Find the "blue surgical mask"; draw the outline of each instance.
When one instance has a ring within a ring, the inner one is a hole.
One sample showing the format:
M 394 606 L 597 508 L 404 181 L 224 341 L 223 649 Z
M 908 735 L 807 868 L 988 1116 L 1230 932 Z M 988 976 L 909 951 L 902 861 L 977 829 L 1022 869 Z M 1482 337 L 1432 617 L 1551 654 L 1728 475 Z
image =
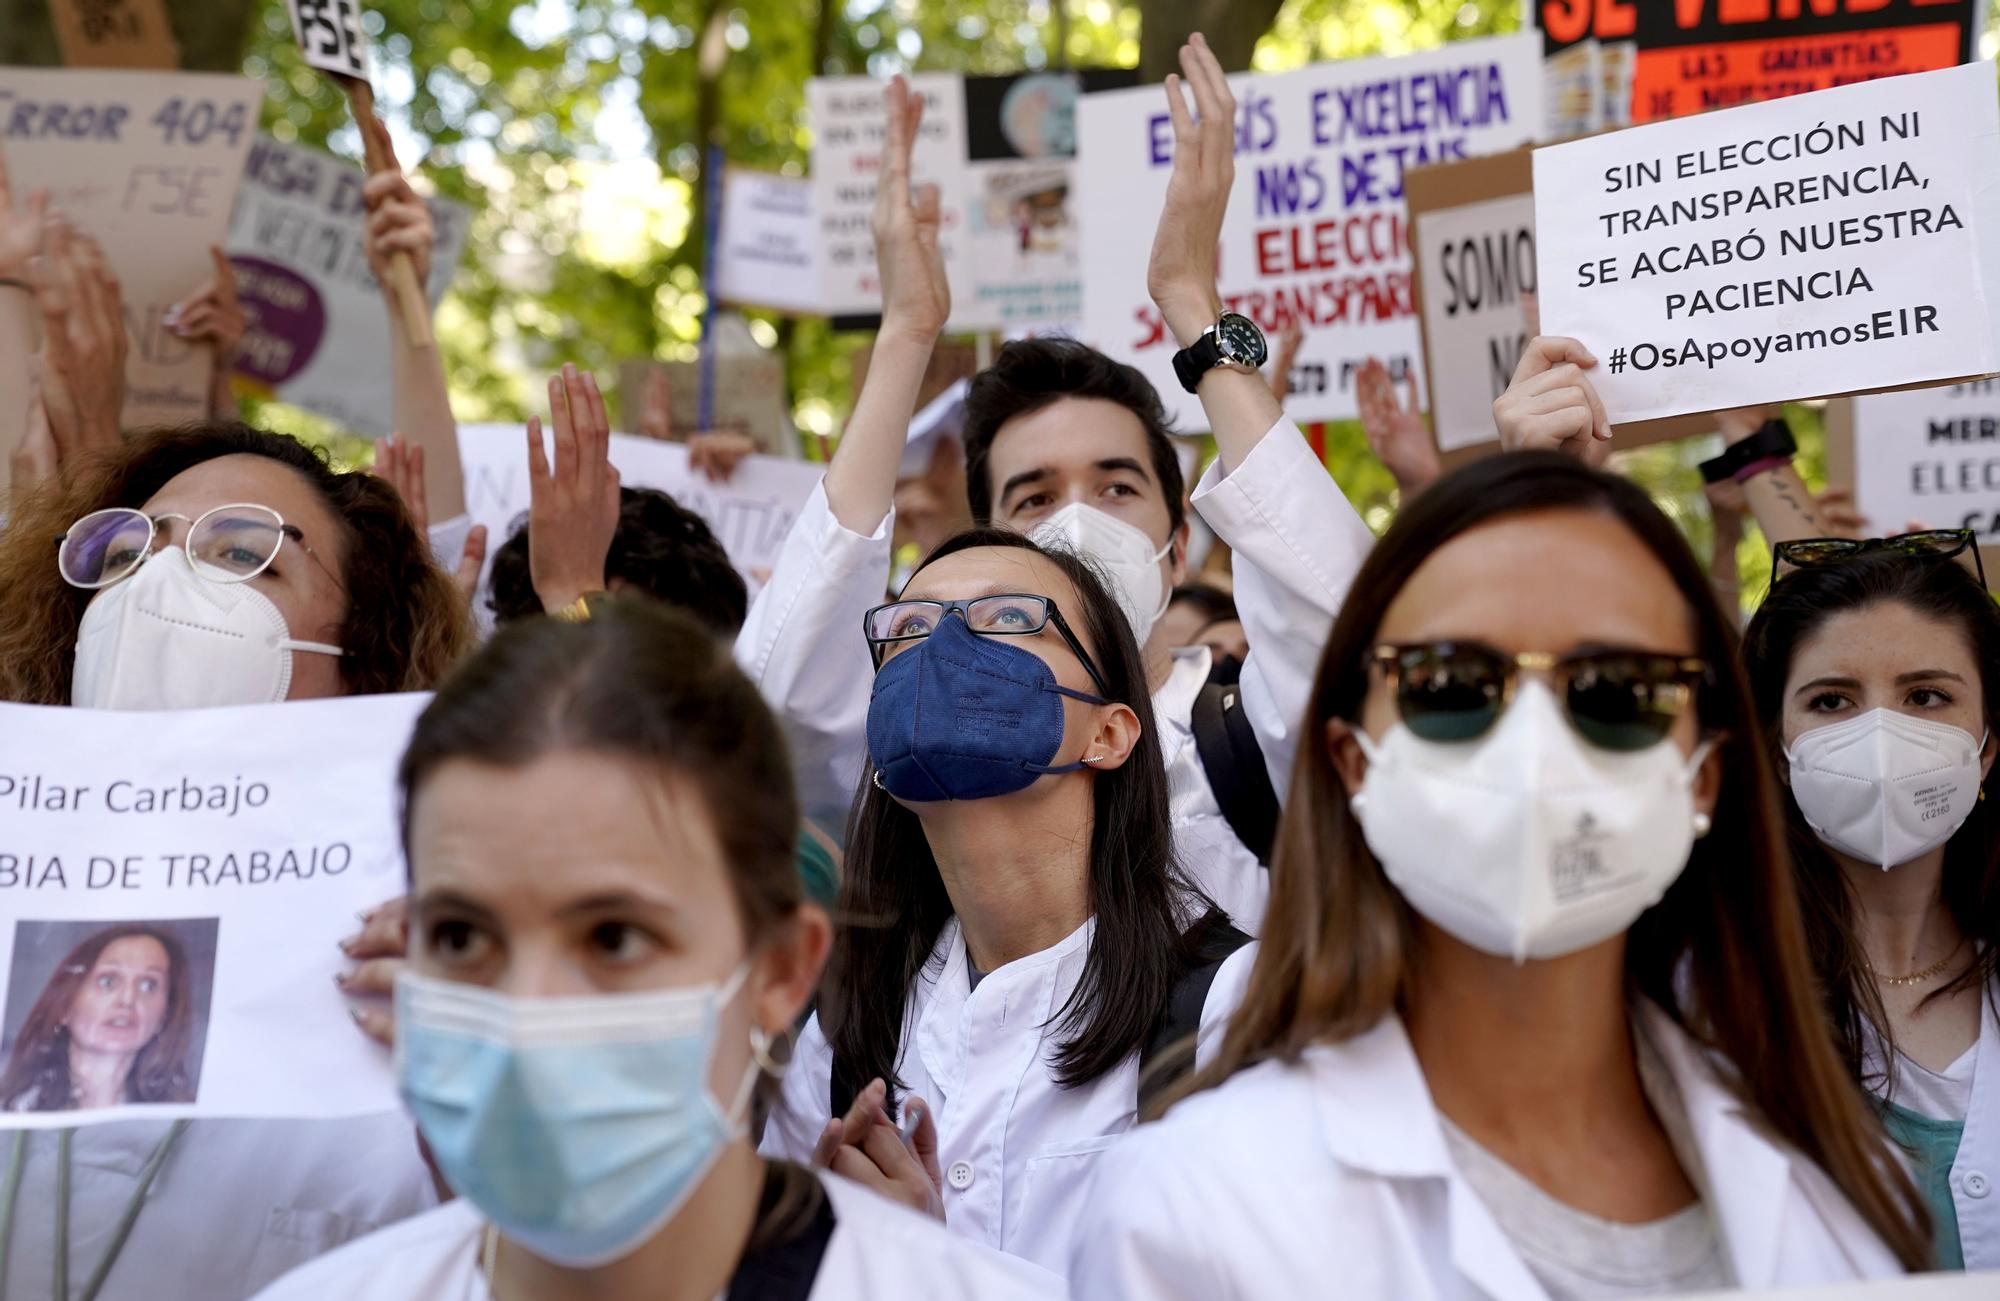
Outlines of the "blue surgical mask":
M 402 1093 L 445 1179 L 505 1235 L 545 1260 L 573 1268 L 594 1268 L 630 1254 L 674 1217 L 742 1128 L 757 1069 L 753 1063 L 727 1113 L 711 1097 L 708 1080 L 719 1012 L 743 988 L 747 964 L 722 984 L 650 992 L 569 998 L 517 999 L 487 989 L 405 973 L 397 979 L 396 1068 Z
M 1049 664 L 1026 649 L 972 633 L 961 615 L 953 611 L 930 636 L 887 661 L 875 678 L 867 725 L 867 739 L 879 786 L 904 801 L 973 800 L 1011 794 L 1029 787 L 1040 775 L 1078 771 L 1083 763 L 1051 766 L 1065 736 L 1064 696 L 1091 704 L 1109 703 L 1102 698 L 1059 685 Z

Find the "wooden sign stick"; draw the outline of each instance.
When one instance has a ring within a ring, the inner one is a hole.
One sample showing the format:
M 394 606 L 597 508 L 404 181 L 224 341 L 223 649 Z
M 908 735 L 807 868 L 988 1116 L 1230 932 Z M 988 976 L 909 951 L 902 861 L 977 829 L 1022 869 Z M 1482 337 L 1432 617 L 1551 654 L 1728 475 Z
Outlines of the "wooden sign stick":
M 384 127 L 376 115 L 371 85 L 366 79 L 338 76 L 347 94 L 352 115 L 363 138 L 367 171 L 371 174 L 397 169 L 398 165 Z M 414 261 L 406 251 L 393 252 L 390 267 L 390 283 L 412 343 L 421 348 L 434 347 L 426 291 L 417 276 Z

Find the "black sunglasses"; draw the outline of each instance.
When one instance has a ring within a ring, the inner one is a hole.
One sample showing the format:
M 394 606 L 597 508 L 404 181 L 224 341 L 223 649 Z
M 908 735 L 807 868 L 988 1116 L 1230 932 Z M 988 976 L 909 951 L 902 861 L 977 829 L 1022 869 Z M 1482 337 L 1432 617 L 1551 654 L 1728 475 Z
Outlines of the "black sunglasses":
M 1779 579 L 1778 566 L 1783 565 L 1796 569 L 1819 568 L 1835 565 L 1866 555 L 1884 553 L 1924 561 L 1951 560 L 1969 551 L 1982 588 L 1988 587 L 1975 531 L 1961 528 L 1923 531 L 1877 539 L 1823 538 L 1801 539 L 1775 544 L 1772 587 Z
M 1641 651 L 1606 650 L 1558 656 L 1544 652 L 1505 653 L 1480 643 L 1443 641 L 1417 644 L 1382 644 L 1370 652 L 1369 660 L 1381 669 L 1393 692 L 1404 725 L 1422 740 L 1445 743 L 1471 741 L 1490 731 L 1512 701 L 1521 670 L 1553 674 L 1571 727 L 1589 743 L 1612 752 L 1637 752 L 1659 743 L 1692 705 L 1695 689 L 1709 678 L 1709 664 L 1698 658 Z
M 958 612 L 972 633 L 983 636 L 1033 636 L 1052 625 L 1088 673 L 1100 696 L 1112 697 L 1101 672 L 1050 598 L 1031 594 L 998 594 L 971 599 L 946 601 L 913 599 L 888 603 L 869 610 L 864 617 L 864 629 L 877 670 L 881 667 L 889 646 L 923 639 L 937 629 L 951 612 Z

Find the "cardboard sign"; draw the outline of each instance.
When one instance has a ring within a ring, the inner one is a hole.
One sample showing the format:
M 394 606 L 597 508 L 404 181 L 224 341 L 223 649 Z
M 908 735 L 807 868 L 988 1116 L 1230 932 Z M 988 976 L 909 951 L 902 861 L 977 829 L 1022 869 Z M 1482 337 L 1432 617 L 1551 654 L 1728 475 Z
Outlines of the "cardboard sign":
M 1981 251 L 2000 231 L 2000 106 L 1992 64 L 1976 64 L 1777 100 L 1540 149 L 1534 155 L 1543 332 L 1576 336 L 1604 363 L 1592 377 L 1614 422 L 1978 377 L 2000 369 L 1994 310 L 2000 307 L 2000 258 Z
M 295 37 L 306 65 L 324 72 L 365 81 L 369 79 L 369 63 L 366 37 L 362 27 L 362 11 L 360 0 L 286 0 Z
M 259 82 L 237 76 L 116 71 L 71 71 L 0 67 L 0 142 L 17 196 L 48 186 L 52 205 L 100 242 L 120 281 L 130 345 L 123 422 L 128 429 L 204 419 L 208 413 L 212 354 L 173 335 L 162 320 L 168 308 L 214 277 L 209 247 L 223 243 L 246 157 L 252 146 L 262 91 Z
M 177 50 L 162 0 L 51 0 L 50 16 L 65 65 L 76 68 L 124 68 L 170 70 L 178 66 Z
M 380 437 L 394 430 L 393 388 L 382 380 L 392 372 L 386 304 L 365 253 L 366 210 L 362 200 L 363 170 L 324 152 L 259 136 L 250 154 L 226 243 L 250 326 L 235 360 L 235 372 L 289 402 L 325 415 L 357 433 Z M 427 293 L 433 307 L 450 286 L 469 231 L 471 211 L 462 205 L 431 197 L 427 202 L 437 235 Z
M 180 1117 L 337 1117 L 391 1111 L 399 1106 L 387 1054 L 357 1032 L 332 977 L 346 966 L 337 943 L 355 928 L 354 916 L 406 891 L 394 790 L 395 767 L 426 696 L 401 695 L 153 714 L 0 704 L 0 1091 L 0 1128 L 43 1128 L 122 1119 Z M 117 1100 L 79 1108 L 68 1087 L 68 1056 L 54 1017 L 107 1052 L 134 1053 Z M 95 972 L 129 997 L 87 999 L 82 987 Z M 57 1077 L 52 1083 L 26 1083 L 38 1062 Z
M 2000 584 L 2000 381 L 1987 380 L 1958 385 L 1859 397 L 1827 407 L 1827 450 L 1829 481 L 1853 489 L 1856 507 L 1871 520 L 1877 533 L 1888 536 L 1906 531 L 1913 522 L 1928 528 L 1973 528 L 1978 534 L 1989 583 Z
M 722 184 L 722 210 L 715 256 L 714 292 L 718 302 L 795 313 L 814 313 L 820 310 L 818 226 L 813 205 L 812 181 L 735 167 L 725 169 Z
M 807 108 L 813 131 L 811 158 L 813 205 L 819 222 L 821 309 L 832 316 L 876 314 L 881 310 L 879 278 L 875 270 L 871 220 L 887 122 L 882 83 L 871 78 L 812 78 L 807 85 Z M 912 156 L 912 183 L 939 185 L 943 219 L 942 246 L 953 297 L 952 327 L 960 329 L 988 328 L 976 318 L 975 298 L 960 247 L 965 221 L 965 123 L 962 79 L 955 74 L 927 73 L 909 77 L 911 90 L 924 98 L 924 116 Z
M 1593 45 L 1621 63 L 1623 75 L 1610 78 L 1609 93 L 1633 122 L 1644 123 L 1897 75 L 1945 68 L 1975 59 L 1983 17 L 1984 0 L 1675 0 L 1523 0 L 1524 25 L 1539 26 L 1550 58 Z
M 751 356 L 721 356 L 715 360 L 714 430 L 749 434 L 765 448 L 779 448 L 787 441 L 788 419 L 783 356 L 773 353 L 761 353 Z M 650 369 L 665 372 L 673 429 L 682 435 L 700 431 L 699 414 L 701 367 L 699 362 L 666 362 L 639 360 L 623 363 L 619 370 L 620 411 L 625 425 L 636 427 Z
M 1354 417 L 1353 375 L 1369 356 L 1380 357 L 1398 379 L 1421 366 L 1404 199 L 1404 174 L 1414 167 L 1516 148 L 1530 140 L 1542 121 L 1540 59 L 1532 35 L 1460 42 L 1409 57 L 1322 63 L 1277 76 L 1240 75 L 1231 80 L 1239 106 L 1235 187 L 1220 243 L 1219 286 L 1229 308 L 1251 317 L 1273 339 L 1296 319 L 1305 327 L 1288 411 L 1302 421 Z M 1079 109 L 1079 192 L 1084 221 L 1084 338 L 1145 372 L 1184 431 L 1207 427 L 1199 402 L 1183 391 L 1171 368 L 1177 345 L 1147 295 L 1147 268 L 1154 224 L 1164 202 L 1173 156 L 1172 127 L 1161 88 L 1086 95 Z

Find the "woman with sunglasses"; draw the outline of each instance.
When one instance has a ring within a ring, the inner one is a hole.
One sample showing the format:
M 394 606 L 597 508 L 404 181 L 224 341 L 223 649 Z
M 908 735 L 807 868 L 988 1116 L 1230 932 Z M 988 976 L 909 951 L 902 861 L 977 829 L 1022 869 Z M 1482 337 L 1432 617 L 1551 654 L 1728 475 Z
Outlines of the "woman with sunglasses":
M 1133 1124 L 1143 1089 L 1189 1065 L 1192 1037 L 1225 1015 L 1252 951 L 1208 900 L 1186 883 L 1173 859 L 1166 779 L 1138 645 L 1118 603 L 1083 559 L 1042 549 L 1013 530 L 974 530 L 942 544 L 910 580 L 900 600 L 869 612 L 865 629 L 878 663 L 867 723 L 870 770 L 851 823 L 838 913 L 850 922 L 836 938 L 816 1017 L 804 1028 L 764 1141 L 765 1153 L 819 1163 L 940 1215 L 952 1232 L 1061 1272 L 1099 1155 Z
M 1890 1133 L 1907 1152 L 1930 1207 L 1938 1268 L 2000 1269 L 2000 844 L 2000 805 L 1988 793 L 2000 740 L 2000 610 L 1989 595 L 1971 531 L 1957 529 L 1879 540 L 1818 539 L 1780 543 L 1775 554 L 1780 575 L 1749 626 L 1744 644 L 1749 676 L 1778 772 L 1790 788 L 1785 810 L 1809 939 L 1846 1066 L 1875 1095 Z
M 335 473 L 319 454 L 291 438 L 229 423 L 144 434 L 22 500 L 20 512 L 0 537 L 0 699 L 49 705 L 158 710 L 429 689 L 470 644 L 469 624 L 461 602 L 391 486 L 367 473 Z M 395 1114 L 338 1121 L 111 1122 L 61 1134 L 20 1134 L 4 1156 L 19 1190 L 0 1240 L 8 1243 L 0 1287 L 9 1298 L 46 1298 L 63 1272 L 96 1301 L 169 1298 L 240 1299 L 294 1266 L 359 1234 L 435 1205 L 435 1189 L 406 1118 Z
M 1926 1259 L 1922 1206 L 1843 1066 L 1821 1012 L 1776 805 L 1731 632 L 1680 535 L 1637 487 L 1554 454 L 1493 457 L 1438 481 L 1402 512 L 1363 567 L 1324 653 L 1274 869 L 1272 905 L 1248 988 L 1216 1054 L 1161 1123 L 1143 1127 L 1105 1158 L 1073 1256 L 1072 1291 L 1095 1298 L 1310 1296 L 1338 1277 L 1357 1295 L 1597 1298 L 1700 1292 L 1895 1274 Z

